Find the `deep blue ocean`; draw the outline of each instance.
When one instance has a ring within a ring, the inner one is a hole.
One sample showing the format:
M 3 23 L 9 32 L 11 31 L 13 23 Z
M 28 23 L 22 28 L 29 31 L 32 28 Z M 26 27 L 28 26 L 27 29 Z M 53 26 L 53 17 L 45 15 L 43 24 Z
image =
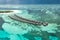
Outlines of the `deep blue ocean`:
M 60 0 L 0 0 L 0 4 L 60 4 Z

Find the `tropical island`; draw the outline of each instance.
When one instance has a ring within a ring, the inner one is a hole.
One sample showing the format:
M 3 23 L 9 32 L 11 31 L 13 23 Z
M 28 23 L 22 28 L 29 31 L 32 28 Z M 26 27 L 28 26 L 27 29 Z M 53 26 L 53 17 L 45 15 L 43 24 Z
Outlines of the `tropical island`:
M 7 13 L 14 12 L 9 10 L 4 11 L 6 10 L 1 10 L 0 13 Z

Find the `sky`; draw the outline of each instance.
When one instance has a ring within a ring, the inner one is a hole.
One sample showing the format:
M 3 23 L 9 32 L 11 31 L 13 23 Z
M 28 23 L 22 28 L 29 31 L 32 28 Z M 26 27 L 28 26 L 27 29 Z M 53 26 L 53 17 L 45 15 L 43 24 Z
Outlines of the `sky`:
M 60 4 L 60 0 L 0 0 L 0 4 Z

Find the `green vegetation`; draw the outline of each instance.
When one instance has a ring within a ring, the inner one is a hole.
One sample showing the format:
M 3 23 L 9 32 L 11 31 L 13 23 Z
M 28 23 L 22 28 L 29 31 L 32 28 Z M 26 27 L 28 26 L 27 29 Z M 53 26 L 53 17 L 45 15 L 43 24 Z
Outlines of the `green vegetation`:
M 14 11 L 0 11 L 0 13 L 9 13 Z

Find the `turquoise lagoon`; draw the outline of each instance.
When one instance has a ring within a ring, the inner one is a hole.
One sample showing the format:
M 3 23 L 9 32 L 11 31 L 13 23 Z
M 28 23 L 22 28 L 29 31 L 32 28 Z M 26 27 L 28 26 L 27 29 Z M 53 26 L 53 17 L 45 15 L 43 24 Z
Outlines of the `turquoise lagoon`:
M 30 6 L 28 6 L 27 7 L 26 6 L 24 8 L 22 7 L 22 8 L 18 8 L 18 7 L 16 7 L 18 10 L 15 10 L 15 8 L 13 6 L 12 9 L 14 9 L 14 10 L 12 10 L 13 12 L 7 14 L 7 13 L 4 14 L 3 13 L 0 14 L 0 40 L 60 40 L 60 6 L 56 6 L 56 5 L 53 6 L 53 5 L 52 6 L 51 5 L 50 6 L 44 6 L 43 8 L 42 6 L 38 6 L 36 9 L 35 6 L 33 7 L 32 6 L 30 7 Z M 37 20 L 37 21 L 48 22 L 48 25 L 47 26 L 43 26 L 43 25 L 33 25 L 34 24 L 24 23 L 25 22 L 17 21 L 10 18 L 8 17 L 10 14 L 11 16 L 15 14 L 21 17 L 25 18 L 30 20 Z M 8 9 L 8 8 L 5 8 L 5 9 Z M 11 8 L 10 8 L 11 9 Z

